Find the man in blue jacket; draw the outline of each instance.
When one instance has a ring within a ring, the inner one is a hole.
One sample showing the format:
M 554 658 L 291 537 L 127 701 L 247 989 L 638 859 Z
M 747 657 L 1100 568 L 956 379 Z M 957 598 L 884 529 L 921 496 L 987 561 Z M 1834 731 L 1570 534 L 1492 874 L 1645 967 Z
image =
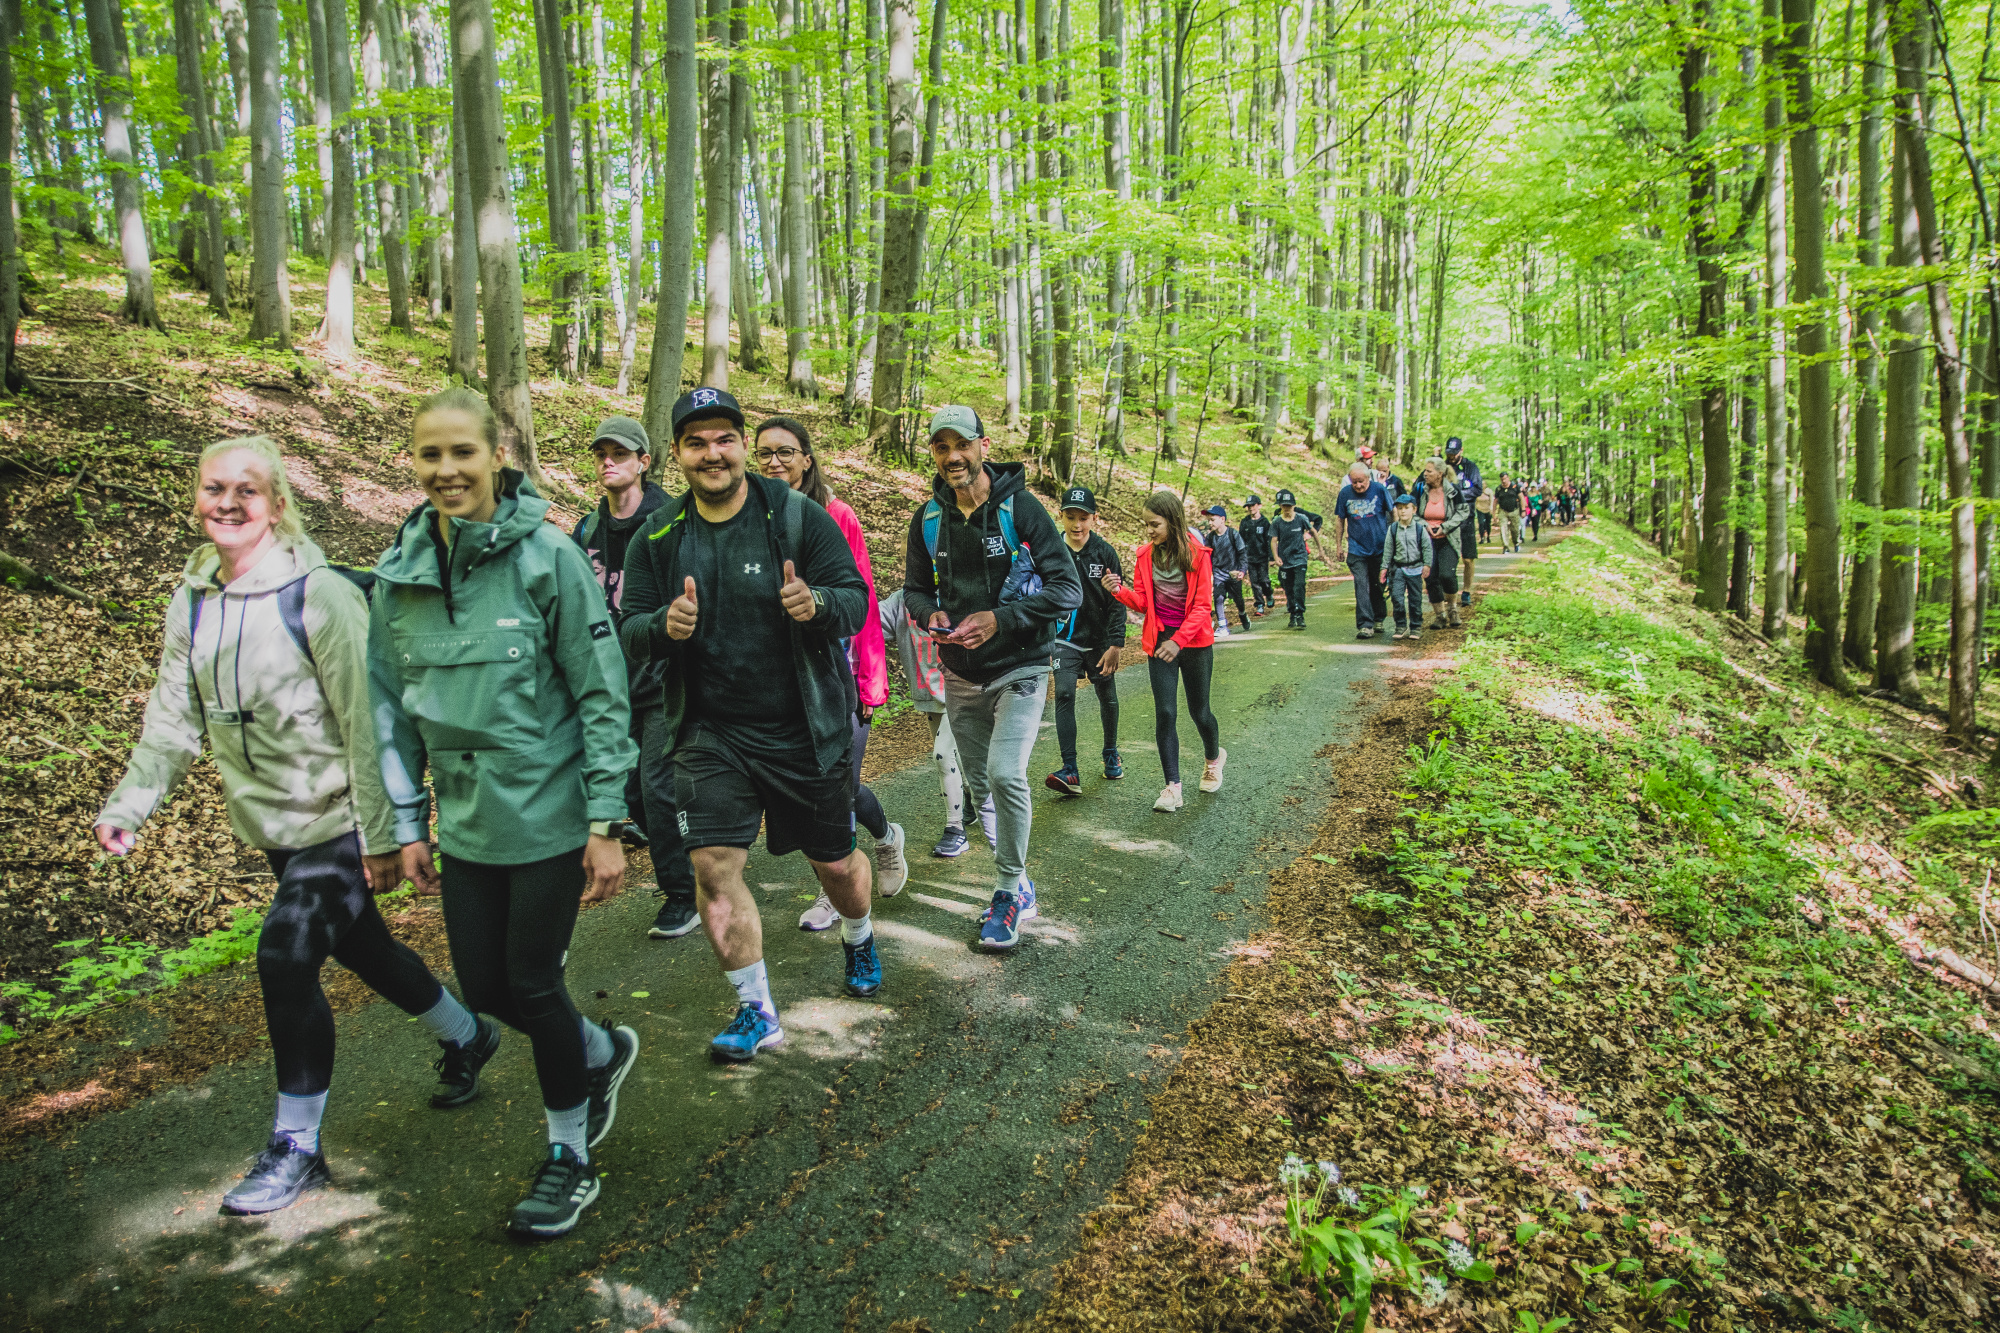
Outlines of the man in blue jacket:
M 858 632 L 868 613 L 868 591 L 841 530 L 827 512 L 781 482 L 748 473 L 743 413 L 729 393 L 705 386 L 682 396 L 672 410 L 675 456 L 689 489 L 659 509 L 629 550 L 620 639 L 630 668 L 660 667 L 663 728 L 673 738 L 675 794 L 681 828 L 695 871 L 702 922 L 740 1002 L 737 1017 L 710 1045 L 715 1057 L 741 1062 L 783 1039 L 764 964 L 758 906 L 744 880 L 747 852 L 762 828 L 771 855 L 801 850 L 840 917 L 849 993 L 872 996 L 883 983 L 870 917 L 870 857 L 856 850 L 850 781 L 850 722 L 859 698 L 842 641 Z
M 988 441 L 977 413 L 969 407 L 949 404 L 933 414 L 929 444 L 936 469 L 932 497 L 913 514 L 906 538 L 905 597 L 908 613 L 938 640 L 944 672 L 947 714 L 976 803 L 992 793 L 997 808 L 996 885 L 991 907 L 981 923 L 980 945 L 1004 951 L 1018 944 L 1020 923 L 1038 914 L 1032 882 L 1024 872 L 1033 812 L 1027 767 L 1046 699 L 1056 624 L 1082 604 L 1082 591 L 1069 550 L 1049 514 L 1026 489 L 1023 463 L 988 464 Z

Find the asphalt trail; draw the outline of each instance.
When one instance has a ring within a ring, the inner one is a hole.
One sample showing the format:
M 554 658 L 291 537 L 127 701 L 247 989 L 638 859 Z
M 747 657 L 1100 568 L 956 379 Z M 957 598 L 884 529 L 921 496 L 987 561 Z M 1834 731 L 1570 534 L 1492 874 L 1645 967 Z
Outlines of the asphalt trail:
M 1199 737 L 1181 720 L 1188 808 L 1170 816 L 1150 811 L 1161 781 L 1143 672 L 1120 676 L 1127 778 L 1107 783 L 1090 763 L 1100 746 L 1094 699 L 1078 697 L 1086 796 L 1067 801 L 1039 791 L 1030 864 L 1043 908 L 1012 957 L 990 958 L 971 948 L 992 868 L 983 840 L 955 864 L 925 856 L 942 820 L 932 771 L 914 767 L 875 784 L 887 810 L 908 828 L 914 875 L 904 894 L 877 907 L 887 985 L 868 1002 L 843 996 L 837 935 L 805 936 L 792 927 L 814 890 L 804 862 L 753 853 L 748 876 L 766 904 L 767 958 L 789 1042 L 742 1069 L 712 1066 L 705 1045 L 732 1014 L 733 998 L 700 934 L 665 943 L 644 938 L 654 901 L 640 891 L 583 917 L 569 963 L 572 990 L 589 1013 L 637 1028 L 644 1048 L 599 1159 L 607 1173 L 602 1198 L 571 1237 L 533 1248 L 508 1241 L 502 1227 L 545 1143 L 527 1043 L 510 1032 L 475 1104 L 452 1113 L 427 1108 L 434 1047 L 393 1007 L 378 1003 L 339 1018 L 340 1056 L 324 1131 L 335 1187 L 263 1220 L 219 1217 L 217 1205 L 267 1131 L 273 1087 L 267 1058 L 231 1065 L 0 1164 L 0 1324 L 10 1329 L 307 1330 L 878 1328 L 915 1316 L 937 1331 L 1004 1327 L 1038 1307 L 1048 1269 L 1072 1252 L 1081 1218 L 1114 1184 L 1191 1021 L 1218 999 L 1220 970 L 1257 922 L 1269 872 L 1303 853 L 1336 786 L 1314 752 L 1352 737 L 1368 706 L 1354 683 L 1382 673 L 1391 644 L 1353 640 L 1351 595 L 1344 583 L 1314 598 L 1307 632 L 1285 631 L 1281 614 L 1219 644 L 1214 701 L 1229 759 L 1222 793 L 1198 795 Z M 1051 709 L 1031 769 L 1036 782 L 1057 764 Z

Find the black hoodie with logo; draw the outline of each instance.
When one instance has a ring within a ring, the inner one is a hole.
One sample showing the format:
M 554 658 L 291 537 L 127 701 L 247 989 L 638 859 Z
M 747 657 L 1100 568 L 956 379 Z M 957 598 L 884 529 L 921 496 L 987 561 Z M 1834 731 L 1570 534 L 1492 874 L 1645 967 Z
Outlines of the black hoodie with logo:
M 650 515 L 670 499 L 669 493 L 651 481 L 643 481 L 642 498 L 637 510 L 630 518 L 620 519 L 612 515 L 607 497 L 579 521 L 571 536 L 589 557 L 612 617 L 613 625 L 621 623 L 626 553 L 632 538 L 645 526 Z M 635 718 L 643 708 L 657 706 L 662 699 L 658 669 L 648 667 L 630 671 L 630 700 Z
M 984 464 L 990 483 L 990 497 L 968 517 L 960 512 L 954 491 L 939 477 L 933 477 L 933 498 L 941 510 L 935 566 L 924 540 L 923 505 L 913 514 L 906 537 L 905 607 L 919 626 L 927 625 L 934 611 L 943 610 L 955 626 L 975 612 L 992 611 L 998 624 L 995 635 L 975 651 L 940 641 L 940 659 L 948 671 L 981 686 L 1021 669 L 1047 666 L 1058 623 L 1082 604 L 1082 590 L 1067 543 L 1044 507 L 1026 489 L 1023 463 Z M 1043 588 L 1032 595 L 1001 606 L 998 597 L 1014 562 L 1000 526 L 1000 507 L 1010 496 L 1016 538 L 1028 551 Z

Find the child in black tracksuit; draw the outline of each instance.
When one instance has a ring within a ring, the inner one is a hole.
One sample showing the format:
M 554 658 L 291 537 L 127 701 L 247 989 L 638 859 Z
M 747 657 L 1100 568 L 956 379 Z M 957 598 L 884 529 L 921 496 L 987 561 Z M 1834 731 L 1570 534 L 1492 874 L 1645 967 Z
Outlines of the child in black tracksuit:
M 1117 743 L 1118 709 L 1116 671 L 1128 628 L 1124 608 L 1100 583 L 1106 570 L 1124 576 L 1117 552 L 1094 530 L 1096 510 L 1092 491 L 1079 485 L 1064 491 L 1061 514 L 1066 546 L 1083 587 L 1083 604 L 1058 623 L 1053 655 L 1055 720 L 1062 761 L 1061 769 L 1045 778 L 1045 786 L 1069 796 L 1082 794 L 1077 752 L 1076 693 L 1079 677 L 1088 677 L 1096 693 L 1102 722 L 1104 774 L 1112 780 L 1124 776 Z

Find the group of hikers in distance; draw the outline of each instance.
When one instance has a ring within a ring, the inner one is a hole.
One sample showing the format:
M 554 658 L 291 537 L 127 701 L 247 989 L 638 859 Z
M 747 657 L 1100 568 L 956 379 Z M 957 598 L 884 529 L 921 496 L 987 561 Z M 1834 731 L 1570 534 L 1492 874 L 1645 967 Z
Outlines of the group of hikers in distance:
M 1218 503 L 1197 531 L 1173 491 L 1151 494 L 1131 569 L 1099 531 L 1096 498 L 1082 485 L 1062 491 L 1059 524 L 1029 491 L 1023 463 L 994 463 L 978 412 L 951 404 L 931 417 L 932 494 L 908 518 L 902 585 L 880 597 L 857 514 L 827 489 L 807 427 L 788 416 L 749 425 L 727 391 L 698 387 L 673 405 L 671 458 L 685 484 L 677 496 L 648 480 L 654 446 L 639 421 L 607 418 L 590 443 L 604 494 L 568 535 L 548 520 L 550 504 L 502 455 L 496 418 L 481 394 L 449 388 L 417 407 L 408 450 L 423 500 L 370 571 L 333 566 L 305 532 L 278 444 L 263 435 L 223 441 L 202 452 L 193 509 L 209 540 L 191 555 L 166 613 L 160 669 L 126 773 L 95 821 L 103 850 L 123 856 L 208 743 L 237 836 L 266 853 L 278 882 L 255 954 L 279 1089 L 272 1134 L 221 1208 L 236 1215 L 277 1211 L 331 1180 L 319 1133 L 334 1069 L 336 1026 L 318 974 L 330 955 L 422 1025 L 441 1047 L 431 1106 L 445 1111 L 471 1102 L 507 1026 L 530 1042 L 549 1144 L 507 1226 L 523 1239 L 566 1234 L 602 1188 L 591 1154 L 612 1128 L 640 1036 L 582 1015 L 563 973 L 580 906 L 620 892 L 628 846 L 649 847 L 661 903 L 648 934 L 670 940 L 702 926 L 738 1005 L 710 1052 L 739 1063 L 784 1040 L 745 864 L 760 833 L 771 856 L 802 852 L 820 887 L 799 928 L 840 933 L 845 991 L 866 998 L 885 984 L 871 910 L 908 881 L 904 831 L 860 778 L 874 712 L 888 702 L 888 644 L 931 731 L 946 820 L 933 856 L 962 856 L 975 819 L 992 849 L 995 881 L 976 944 L 1004 954 L 1040 910 L 1027 862 L 1033 809 L 1028 767 L 1052 680 L 1061 765 L 1044 783 L 1067 798 L 1083 794 L 1074 700 L 1087 679 L 1100 703 L 1103 777 L 1122 779 L 1117 680 L 1133 623 L 1147 664 L 1164 785 L 1153 809 L 1181 810 L 1180 695 L 1203 745 L 1202 793 L 1219 792 L 1227 759 L 1210 701 L 1217 636 L 1275 611 L 1274 563 L 1292 629 L 1304 629 L 1308 549 L 1325 559 L 1321 518 L 1279 489 L 1273 516 L 1253 493 L 1236 528 Z M 1455 437 L 1408 488 L 1364 449 L 1331 507 L 1364 639 L 1394 618 L 1397 639 L 1420 632 L 1425 595 L 1440 626 L 1470 604 L 1482 479 Z M 458 998 L 390 931 L 374 900 L 405 882 L 441 899 Z M 1504 476 L 1495 495 L 1502 515 L 1524 513 L 1523 489 Z

